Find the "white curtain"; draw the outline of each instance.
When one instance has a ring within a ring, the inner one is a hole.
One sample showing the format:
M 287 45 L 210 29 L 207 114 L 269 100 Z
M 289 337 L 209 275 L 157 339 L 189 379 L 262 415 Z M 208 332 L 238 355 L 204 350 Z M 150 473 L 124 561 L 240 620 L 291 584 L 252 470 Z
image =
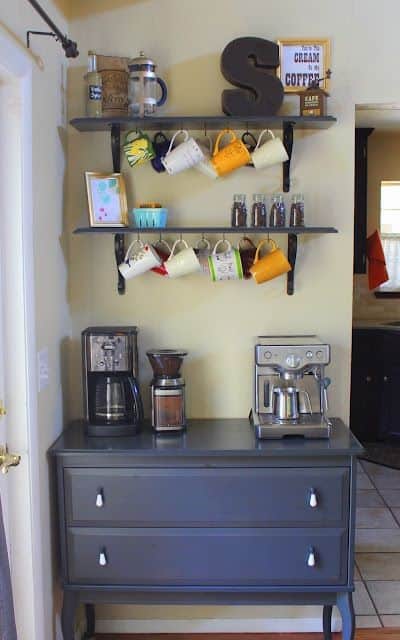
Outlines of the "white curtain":
M 390 280 L 378 288 L 383 291 L 388 290 L 400 290 L 400 235 L 386 235 L 382 234 L 381 236 L 383 249 L 385 254 L 386 264 Z

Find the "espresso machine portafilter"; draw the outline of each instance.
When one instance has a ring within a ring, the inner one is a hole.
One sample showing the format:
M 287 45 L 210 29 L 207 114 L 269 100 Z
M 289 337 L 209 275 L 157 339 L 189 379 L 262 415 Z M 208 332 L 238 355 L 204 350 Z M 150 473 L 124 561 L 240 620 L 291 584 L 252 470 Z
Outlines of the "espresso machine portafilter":
M 330 346 L 314 336 L 263 336 L 259 338 L 255 347 L 255 386 L 254 407 L 252 411 L 252 418 L 258 438 L 279 438 L 290 435 L 297 435 L 309 438 L 329 438 L 332 424 L 328 416 L 328 406 L 327 389 L 331 380 L 325 376 L 325 366 L 330 363 Z

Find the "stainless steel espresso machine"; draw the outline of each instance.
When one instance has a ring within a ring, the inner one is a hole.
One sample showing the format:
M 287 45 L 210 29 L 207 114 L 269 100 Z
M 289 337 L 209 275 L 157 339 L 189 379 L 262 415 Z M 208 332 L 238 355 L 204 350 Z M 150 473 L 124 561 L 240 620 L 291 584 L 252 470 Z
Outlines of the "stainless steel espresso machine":
M 252 411 L 252 419 L 257 437 L 263 439 L 276 439 L 291 435 L 303 436 L 307 438 L 329 438 L 332 425 L 328 417 L 328 408 L 327 389 L 331 380 L 325 376 L 325 366 L 330 363 L 330 345 L 322 343 L 318 336 L 298 336 L 260 336 L 255 347 L 255 390 L 254 407 Z

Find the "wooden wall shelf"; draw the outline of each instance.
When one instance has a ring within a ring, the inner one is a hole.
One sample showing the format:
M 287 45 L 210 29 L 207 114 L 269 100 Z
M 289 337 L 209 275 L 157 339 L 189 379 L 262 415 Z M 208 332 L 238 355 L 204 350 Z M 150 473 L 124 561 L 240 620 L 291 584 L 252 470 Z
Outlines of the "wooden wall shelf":
M 110 227 L 83 227 L 75 229 L 73 233 L 78 234 L 98 233 L 107 234 L 123 234 L 136 233 L 144 235 L 149 234 L 202 234 L 206 233 L 211 234 L 231 234 L 250 235 L 255 234 L 259 235 L 276 234 L 294 234 L 294 235 L 338 233 L 337 229 L 330 227 L 267 227 L 263 228 L 247 227 L 189 227 L 171 226 L 159 228 L 153 227 Z

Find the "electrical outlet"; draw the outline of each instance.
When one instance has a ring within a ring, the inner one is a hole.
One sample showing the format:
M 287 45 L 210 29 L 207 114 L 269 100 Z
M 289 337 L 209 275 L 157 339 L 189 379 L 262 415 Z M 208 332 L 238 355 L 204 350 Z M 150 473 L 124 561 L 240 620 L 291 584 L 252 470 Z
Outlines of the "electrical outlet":
M 38 390 L 39 392 L 46 388 L 49 384 L 49 360 L 48 347 L 41 349 L 37 354 L 38 376 Z

